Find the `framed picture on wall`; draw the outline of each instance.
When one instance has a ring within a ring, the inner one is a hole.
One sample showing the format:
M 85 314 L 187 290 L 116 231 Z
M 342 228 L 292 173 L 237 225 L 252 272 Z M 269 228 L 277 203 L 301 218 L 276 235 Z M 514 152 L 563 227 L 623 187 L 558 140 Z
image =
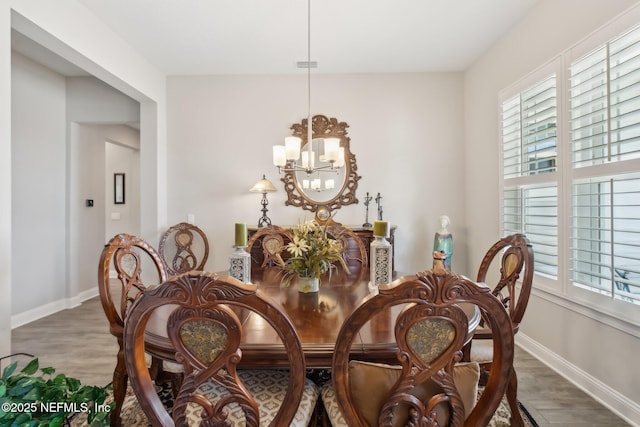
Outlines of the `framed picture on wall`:
M 125 204 L 125 173 L 114 173 L 114 204 Z

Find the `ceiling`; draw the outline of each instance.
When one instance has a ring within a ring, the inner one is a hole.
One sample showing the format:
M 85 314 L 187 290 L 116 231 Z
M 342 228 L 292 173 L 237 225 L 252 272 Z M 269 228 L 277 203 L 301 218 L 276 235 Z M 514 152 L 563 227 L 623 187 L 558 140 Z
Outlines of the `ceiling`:
M 307 60 L 307 2 L 299 0 L 77 0 L 166 75 L 261 74 L 278 74 L 299 73 L 295 62 Z M 311 2 L 311 61 L 318 61 L 317 73 L 428 72 L 464 70 L 513 26 L 535 4 L 535 0 L 316 0 Z

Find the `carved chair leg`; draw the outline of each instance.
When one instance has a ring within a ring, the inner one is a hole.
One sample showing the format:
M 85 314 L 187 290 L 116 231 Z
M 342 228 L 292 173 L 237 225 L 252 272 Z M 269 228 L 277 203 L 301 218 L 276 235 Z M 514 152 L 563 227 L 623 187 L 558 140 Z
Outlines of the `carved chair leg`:
M 121 427 L 121 411 L 126 392 L 128 377 L 124 360 L 124 352 L 121 347 L 118 353 L 117 358 L 117 363 L 114 372 L 112 385 L 115 405 L 114 411 L 110 414 L 111 427 Z
M 514 368 L 511 368 L 510 380 L 507 387 L 506 394 L 507 399 L 511 413 L 511 426 L 516 427 L 523 427 L 524 423 L 518 407 L 517 394 L 517 376 Z

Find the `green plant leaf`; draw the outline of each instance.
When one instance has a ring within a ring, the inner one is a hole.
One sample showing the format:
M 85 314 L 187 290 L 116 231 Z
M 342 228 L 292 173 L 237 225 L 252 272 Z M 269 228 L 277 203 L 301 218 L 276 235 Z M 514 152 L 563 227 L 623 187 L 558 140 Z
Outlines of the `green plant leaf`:
M 61 415 L 61 416 L 54 417 L 50 422 L 49 425 L 49 427 L 58 427 L 63 425 L 66 417 Z
M 41 387 L 35 386 L 21 398 L 24 400 L 27 401 L 40 401 L 42 396 L 42 392 L 40 388 Z
M 33 358 L 21 371 L 21 372 L 27 375 L 32 375 L 37 372 L 37 371 L 39 367 L 39 363 L 38 358 Z
M 18 397 L 27 394 L 35 385 L 40 380 L 36 378 L 22 377 L 9 392 L 9 395 Z
M 17 362 L 14 362 L 5 368 L 2 375 L 2 379 L 7 379 L 15 370 L 17 366 Z
M 42 373 L 45 375 L 53 375 L 55 373 L 55 369 L 51 367 L 44 367 L 46 368 L 42 368 Z
M 7 386 L 4 384 L 0 384 L 0 398 L 5 396 L 7 392 Z

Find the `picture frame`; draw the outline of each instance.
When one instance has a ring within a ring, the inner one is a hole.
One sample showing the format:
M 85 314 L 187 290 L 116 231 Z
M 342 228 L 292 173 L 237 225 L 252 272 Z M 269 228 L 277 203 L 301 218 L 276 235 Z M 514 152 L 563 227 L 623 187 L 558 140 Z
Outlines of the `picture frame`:
M 125 173 L 114 173 L 114 204 L 125 204 Z

